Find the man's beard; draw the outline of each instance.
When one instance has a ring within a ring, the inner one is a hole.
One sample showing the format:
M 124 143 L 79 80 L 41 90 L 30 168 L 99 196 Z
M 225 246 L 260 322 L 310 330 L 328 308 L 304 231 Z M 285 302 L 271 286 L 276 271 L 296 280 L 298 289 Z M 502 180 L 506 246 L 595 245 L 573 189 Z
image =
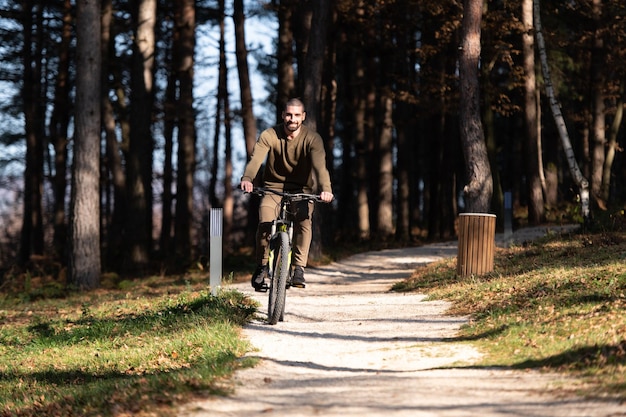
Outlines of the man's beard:
M 291 122 L 293 123 L 288 123 L 285 125 L 287 130 L 291 131 L 292 132 L 296 131 L 299 128 L 300 124 L 296 122 Z

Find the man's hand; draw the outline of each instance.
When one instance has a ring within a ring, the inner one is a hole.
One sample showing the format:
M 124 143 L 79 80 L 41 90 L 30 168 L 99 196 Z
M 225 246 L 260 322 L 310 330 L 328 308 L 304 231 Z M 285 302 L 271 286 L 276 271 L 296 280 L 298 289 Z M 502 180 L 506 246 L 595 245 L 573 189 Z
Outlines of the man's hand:
M 329 203 L 333 201 L 334 196 L 332 193 L 328 192 L 321 192 L 320 197 L 324 202 Z
M 242 181 L 240 185 L 240 187 L 243 191 L 248 193 L 252 192 L 254 187 L 252 182 L 248 181 Z

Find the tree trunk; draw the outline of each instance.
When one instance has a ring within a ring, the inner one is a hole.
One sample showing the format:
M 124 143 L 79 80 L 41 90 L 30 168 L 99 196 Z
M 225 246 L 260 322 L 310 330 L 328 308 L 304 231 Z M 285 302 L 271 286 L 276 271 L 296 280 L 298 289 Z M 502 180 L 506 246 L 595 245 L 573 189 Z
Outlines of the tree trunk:
M 313 10 L 315 1 L 311 0 L 300 0 L 295 3 L 293 10 L 293 30 L 295 46 L 295 58 L 297 70 L 296 75 L 295 92 L 297 96 L 302 96 L 305 89 L 305 82 L 307 82 L 305 75 L 309 45 L 312 30 Z M 304 103 L 308 110 L 308 104 L 305 100 Z
M 460 94 L 460 129 L 466 165 L 468 183 L 464 188 L 467 212 L 485 213 L 489 210 L 492 193 L 492 179 L 480 115 L 478 68 L 481 48 L 480 43 L 480 28 L 482 16 L 483 0 L 465 0 L 462 27 L 462 41 L 459 62 Z
M 53 204 L 54 216 L 53 222 L 54 226 L 54 244 L 55 252 L 61 259 L 65 259 L 67 255 L 66 250 L 67 237 L 66 222 L 66 200 L 68 152 L 67 146 L 68 142 L 68 128 L 70 120 L 70 102 L 69 95 L 71 82 L 70 77 L 70 46 L 72 39 L 72 9 L 70 0 L 64 0 L 64 7 L 63 24 L 61 41 L 59 47 L 59 67 L 56 81 L 54 99 L 54 106 L 50 122 L 50 141 L 54 148 L 54 175 L 53 180 L 54 200 Z
M 305 104 L 307 112 L 307 116 L 306 120 L 307 126 L 316 131 L 318 130 L 322 85 L 324 58 L 326 50 L 328 26 L 330 15 L 330 0 L 317 0 L 313 2 L 313 10 L 311 26 L 311 32 L 309 36 L 309 43 L 306 56 L 306 61 L 303 70 L 304 75 L 303 80 L 303 100 Z
M 351 110 L 352 118 L 352 135 L 354 139 L 355 167 L 355 171 L 354 180 L 356 192 L 356 210 L 358 238 L 363 239 L 368 239 L 371 233 L 368 186 L 368 167 L 369 153 L 366 131 L 366 125 L 367 101 L 364 89 L 367 80 L 366 75 L 367 70 L 364 61 L 366 55 L 364 51 L 360 50 L 354 53 L 354 58 L 352 61 L 354 65 L 350 75 L 353 79 L 351 84 L 355 86 L 352 99 L 353 105 Z
M 223 206 L 223 235 L 229 237 L 233 228 L 234 202 L 232 178 L 233 174 L 232 147 L 232 140 L 231 127 L 232 121 L 227 81 L 228 69 L 225 65 L 223 106 L 224 112 L 224 194 L 222 208 Z M 232 245 L 225 245 L 225 253 L 232 253 Z
M 174 169 L 173 164 L 174 154 L 174 131 L 177 121 L 177 105 L 176 101 L 177 85 L 177 76 L 176 72 L 173 68 L 172 61 L 173 48 L 178 44 L 173 40 L 171 47 L 170 58 L 168 65 L 168 79 L 165 93 L 164 112 L 164 126 L 163 130 L 164 148 L 163 177 L 162 214 L 160 244 L 160 251 L 167 259 L 173 254 L 173 206 L 174 196 L 172 190 L 174 182 Z
M 177 54 L 175 65 L 179 80 L 178 155 L 178 166 L 176 202 L 175 235 L 175 244 L 177 255 L 185 262 L 189 260 L 191 255 L 191 232 L 193 213 L 193 192 L 196 157 L 196 139 L 193 97 L 195 34 L 195 2 L 191 0 L 178 0 L 176 8 L 176 25 L 178 32 L 179 43 L 174 47 Z
M 490 165 L 494 167 L 498 167 L 498 145 L 496 128 L 495 124 L 496 120 L 494 108 L 495 102 L 494 91 L 496 90 L 491 76 L 494 70 L 494 64 L 501 54 L 494 42 L 495 29 L 492 25 L 486 24 L 484 30 L 481 35 L 481 42 L 483 46 L 481 51 L 480 80 L 481 92 L 483 95 L 482 118 L 486 144 Z M 491 206 L 491 212 L 496 214 L 497 227 L 503 226 L 504 220 L 504 196 L 503 183 L 499 168 L 492 171 L 493 185 L 493 192 Z M 485 14 L 489 13 L 487 3 L 485 3 Z
M 552 85 L 545 44 L 541 25 L 539 0 L 533 0 L 533 5 L 536 41 L 542 68 L 546 92 L 549 100 L 551 109 L 572 177 L 579 188 L 579 193 L 581 204 L 581 213 L 585 222 L 589 220 L 590 216 L 589 201 L 589 184 L 586 178 L 583 176 L 577 163 L 561 110 Z
M 590 63 L 591 77 L 592 82 L 591 87 L 593 120 L 592 124 L 591 161 L 591 193 L 601 209 L 606 209 L 606 203 L 601 198 L 602 181 L 605 158 L 605 151 L 607 143 L 606 138 L 606 126 L 605 103 L 606 98 L 605 89 L 606 88 L 605 81 L 604 68 L 606 68 L 606 58 L 604 50 L 604 43 L 601 32 L 602 12 L 602 0 L 593 0 L 592 6 L 595 29 Z
M 71 253 L 69 258 L 68 279 L 71 284 L 81 290 L 90 290 L 99 287 L 101 266 L 100 253 L 100 203 L 99 192 L 100 169 L 101 87 L 101 51 L 100 47 L 101 37 L 100 25 L 101 9 L 99 0 L 80 0 L 77 5 L 77 67 L 76 96 L 74 161 L 72 181 L 71 215 L 70 222 L 70 241 Z
M 624 103 L 623 97 L 624 91 L 623 84 L 620 89 L 620 97 L 617 99 L 615 115 L 609 133 L 608 147 L 603 169 L 603 176 L 601 193 L 601 197 L 604 201 L 608 201 L 610 197 L 611 181 L 611 173 L 616 151 L 620 148 L 617 140 L 619 129 L 623 119 Z
M 400 125 L 396 124 L 397 136 L 397 181 L 396 228 L 396 239 L 402 242 L 410 240 L 411 234 L 410 200 L 411 192 L 411 159 L 412 155 L 410 145 L 412 140 L 411 133 L 415 126 L 407 121 L 410 120 L 409 115 L 414 113 L 410 104 L 405 102 L 398 102 L 397 109 L 398 119 L 403 120 Z
M 294 36 L 293 29 L 294 9 L 296 4 L 296 0 L 280 0 L 277 13 L 279 25 L 277 53 L 277 76 L 278 80 L 276 88 L 276 120 L 280 121 L 282 112 L 287 101 L 296 95 L 295 78 L 293 63 L 294 56 L 293 52 Z
M 303 85 L 303 100 L 305 104 L 307 116 L 305 124 L 312 130 L 317 131 L 318 128 L 320 113 L 324 58 L 326 50 L 326 42 L 330 12 L 330 0 L 318 0 L 313 2 L 310 34 L 308 36 L 309 42 L 304 65 L 301 69 L 304 75 L 302 79 Z M 320 210 L 314 211 L 313 230 L 313 237 L 309 251 L 309 257 L 314 260 L 321 258 L 322 253 L 320 223 Z
M 223 233 L 227 238 L 230 236 L 233 224 L 234 206 L 232 175 L 233 171 L 231 126 L 232 122 L 228 88 L 228 69 L 226 57 L 225 34 L 225 6 L 223 0 L 218 0 L 218 6 L 220 13 L 219 63 L 215 118 L 215 130 L 213 142 L 213 156 L 211 166 L 211 176 L 209 188 L 209 199 L 211 207 L 223 207 Z M 251 117 L 254 123 L 254 117 L 251 111 L 252 101 L 248 79 L 245 42 L 243 37 L 243 4 L 234 6 L 242 9 L 235 12 L 235 25 L 242 25 L 236 31 L 241 31 L 236 39 L 239 70 L 245 72 L 243 79 L 240 73 L 240 83 L 243 81 L 242 89 L 247 88 L 247 93 L 241 92 L 243 100 L 249 100 L 249 108 L 247 117 Z M 220 143 L 222 123 L 224 127 L 224 153 L 223 157 L 224 169 L 224 175 L 223 184 L 224 194 L 221 204 L 217 195 L 218 176 L 220 171 L 219 166 L 220 160 L 218 151 Z M 247 126 L 244 114 L 244 133 L 253 127 Z M 228 253 L 232 251 L 232 245 L 226 245 L 224 249 Z M 239 53 L 243 54 L 243 62 L 240 62 Z M 254 134 L 256 137 L 256 127 L 254 127 Z M 252 146 L 256 140 L 253 136 Z M 250 155 L 252 148 L 246 152 Z M 249 139 L 246 135 L 246 146 Z
M 153 140 L 151 131 L 153 99 L 154 95 L 153 80 L 155 49 L 156 0 L 139 0 L 135 16 L 137 25 L 135 33 L 133 56 L 131 106 L 131 131 L 127 164 L 128 208 L 126 238 L 128 245 L 126 265 L 129 271 L 143 273 L 146 269 L 150 260 L 152 224 L 152 172 Z
M 355 140 L 356 155 L 357 161 L 357 210 L 359 238 L 364 239 L 371 237 L 370 206 L 368 179 L 368 171 L 370 155 L 369 144 L 368 138 L 365 130 L 367 107 L 367 101 L 365 97 L 361 97 L 358 102 L 358 106 L 355 112 L 355 118 L 357 129 Z
M 227 93 L 226 84 L 227 83 L 225 39 L 225 5 L 224 0 L 218 0 L 218 8 L 220 17 L 219 24 L 219 50 L 218 81 L 215 111 L 215 128 L 213 138 L 213 151 L 210 169 L 209 198 L 209 203 L 211 207 L 219 207 L 220 203 L 217 194 L 217 189 L 220 159 L 219 154 L 221 131 L 223 116 L 223 110 L 225 99 Z
M 21 232 L 20 263 L 25 264 L 33 254 L 42 255 L 44 248 L 42 204 L 44 136 L 42 126 L 44 118 L 41 98 L 41 48 L 42 18 L 43 6 L 30 0 L 25 0 L 23 6 L 23 15 L 22 19 L 24 31 L 23 58 L 24 74 L 24 81 L 22 87 L 22 96 L 24 111 L 26 150 L 24 181 L 23 223 Z
M 241 107 L 241 111 L 243 122 L 243 130 L 246 148 L 246 155 L 249 157 L 256 141 L 257 135 L 257 131 L 256 120 L 253 111 L 253 99 L 249 75 L 249 70 L 247 58 L 248 55 L 245 38 L 245 17 L 243 0 L 234 0 L 234 13 L 233 17 L 235 30 L 235 44 L 237 64 L 239 80 Z
M 532 6 L 532 0 L 522 0 L 522 18 L 525 29 L 522 36 L 523 48 L 523 63 L 525 74 L 524 94 L 525 140 L 526 183 L 528 195 L 528 221 L 530 225 L 536 225 L 544 221 L 544 207 L 543 190 L 541 178 L 540 153 L 537 107 L 534 49 Z
M 387 239 L 394 234 L 393 217 L 393 187 L 394 183 L 393 162 L 393 101 L 390 95 L 390 91 L 386 90 L 381 92 L 380 98 L 381 102 L 382 117 L 382 124 L 378 141 L 379 175 L 378 191 L 377 230 L 378 238 Z
M 124 245 L 123 234 L 127 203 L 126 196 L 126 179 L 122 159 L 122 153 L 118 139 L 118 128 L 114 112 L 114 108 L 109 95 L 110 87 L 108 81 L 110 66 L 110 57 L 113 52 L 113 39 L 111 35 L 113 14 L 112 0 L 104 0 L 102 6 L 102 23 L 101 54 L 102 58 L 101 85 L 102 113 L 106 147 L 106 168 L 110 174 L 107 175 L 107 195 L 110 187 L 113 189 L 113 198 L 108 200 L 107 208 L 113 203 L 112 214 L 102 217 L 108 220 L 105 244 L 105 267 L 114 265 L 120 257 Z M 108 184 L 109 176 L 112 184 Z
M 367 200 L 366 173 L 364 158 L 365 158 L 364 137 L 364 102 L 361 88 L 364 82 L 364 72 L 363 59 L 365 54 L 362 48 L 352 48 L 342 45 L 343 51 L 337 55 L 346 60 L 343 64 L 344 77 L 348 80 L 343 99 L 346 103 L 347 110 L 346 133 L 341 135 L 343 152 L 342 157 L 342 171 L 344 175 L 339 176 L 338 199 L 337 222 L 342 232 L 349 238 L 367 238 L 369 234 L 369 213 Z

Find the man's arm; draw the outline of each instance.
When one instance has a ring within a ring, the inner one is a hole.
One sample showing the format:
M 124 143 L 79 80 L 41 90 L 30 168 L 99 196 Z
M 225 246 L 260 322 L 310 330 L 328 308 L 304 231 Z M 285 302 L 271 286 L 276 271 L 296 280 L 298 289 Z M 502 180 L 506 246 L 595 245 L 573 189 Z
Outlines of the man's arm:
M 253 181 L 266 158 L 269 151 L 269 146 L 262 133 L 254 146 L 250 160 L 246 166 L 241 181 L 240 188 L 246 192 L 251 192 L 253 189 Z
M 311 159 L 312 167 L 315 173 L 321 192 L 320 197 L 323 201 L 328 202 L 332 201 L 334 197 L 332 191 L 330 175 L 326 165 L 326 154 L 323 142 L 320 136 L 318 135 L 313 141 L 311 147 Z

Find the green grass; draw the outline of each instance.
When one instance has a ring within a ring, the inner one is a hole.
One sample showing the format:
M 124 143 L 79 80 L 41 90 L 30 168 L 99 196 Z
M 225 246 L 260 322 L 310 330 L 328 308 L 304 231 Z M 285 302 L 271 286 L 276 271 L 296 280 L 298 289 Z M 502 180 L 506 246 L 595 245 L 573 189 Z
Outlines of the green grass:
M 75 294 L 68 297 L 25 302 L 5 295 L 0 305 L 0 416 L 79 415 L 84 416 L 135 415 L 167 415 L 173 405 L 200 393 L 223 394 L 229 390 L 228 379 L 234 370 L 253 363 L 240 359 L 251 347 L 240 338 L 240 327 L 256 313 L 258 305 L 238 292 L 225 291 L 214 297 L 201 284 L 161 277 L 134 282 L 123 281 L 123 290 L 101 290 L 87 294 Z
M 409 279 L 396 285 L 395 291 L 419 291 L 427 293 L 430 299 L 444 299 L 452 302 L 451 314 L 468 315 L 471 321 L 462 330 L 460 338 L 476 344 L 486 354 L 480 365 L 519 368 L 535 368 L 561 372 L 581 378 L 585 382 L 582 394 L 594 396 L 614 396 L 626 400 L 626 233 L 599 233 L 574 235 L 561 238 L 552 236 L 525 246 L 496 250 L 494 271 L 483 276 L 460 279 L 456 276 L 456 259 L 450 259 L 421 268 Z
M 255 364 L 244 356 L 252 347 L 240 337 L 241 326 L 257 313 L 258 304 L 240 293 L 226 291 L 213 298 L 208 291 L 206 274 L 167 275 L 139 280 L 120 281 L 114 276 L 105 277 L 102 289 L 87 293 L 69 293 L 42 271 L 26 276 L 5 276 L 0 297 L 0 416 L 34 416 L 53 415 L 108 416 L 117 415 L 152 416 L 171 415 L 173 407 L 198 395 L 229 393 L 233 371 Z M 431 299 L 444 299 L 452 302 L 451 314 L 468 315 L 471 319 L 457 339 L 475 344 L 485 353 L 481 366 L 546 369 L 573 375 L 586 381 L 582 394 L 626 398 L 626 233 L 600 233 L 547 238 L 529 245 L 497 250 L 495 270 L 487 275 L 460 280 L 456 275 L 456 258 L 422 267 L 409 279 L 396 285 L 394 290 L 426 292 Z M 236 281 L 249 279 L 250 270 L 234 270 L 231 278 Z

